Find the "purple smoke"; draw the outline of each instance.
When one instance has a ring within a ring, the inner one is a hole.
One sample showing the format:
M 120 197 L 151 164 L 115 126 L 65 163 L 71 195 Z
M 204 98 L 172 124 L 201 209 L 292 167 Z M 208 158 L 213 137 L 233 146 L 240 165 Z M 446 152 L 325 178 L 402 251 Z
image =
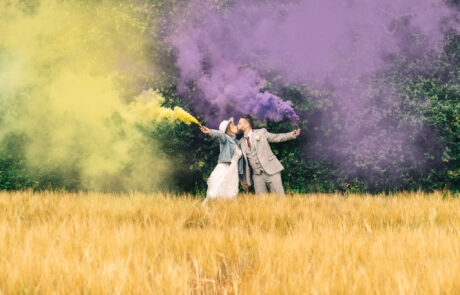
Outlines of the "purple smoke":
M 247 104 L 247 111 L 245 112 L 250 112 L 257 116 L 257 118 L 266 118 L 277 121 L 282 120 L 284 116 L 289 118 L 298 122 L 299 118 L 291 106 L 291 103 L 288 101 L 284 101 L 279 97 L 267 91 L 256 94 L 254 99 L 250 100 Z
M 262 119 L 279 120 L 285 117 L 297 120 L 297 116 L 289 102 L 264 90 L 269 89 L 267 79 L 274 76 L 282 83 L 307 85 L 313 89 L 330 93 L 323 103 L 339 107 L 329 112 L 330 117 L 317 118 L 327 124 L 333 116 L 341 122 L 341 139 L 335 143 L 338 152 L 332 155 L 339 162 L 348 157 L 354 159 L 354 165 L 366 165 L 367 157 L 382 158 L 382 167 L 397 158 L 400 153 L 410 145 L 408 137 L 413 126 L 393 126 L 388 110 L 399 105 L 401 98 L 397 89 L 390 89 L 384 81 L 374 81 L 379 72 L 387 69 L 392 55 L 403 55 L 414 59 L 431 50 L 437 51 L 444 34 L 450 27 L 459 31 L 460 13 L 441 0 L 403 0 L 399 1 L 379 0 L 310 0 L 288 1 L 236 1 L 224 9 L 213 6 L 214 1 L 203 1 L 197 0 L 190 3 L 182 12 L 175 16 L 176 30 L 168 38 L 177 51 L 177 66 L 180 71 L 180 91 L 190 91 L 190 81 L 196 82 L 192 107 L 212 123 L 239 113 L 251 113 Z M 340 147 L 351 146 L 352 151 Z
M 224 52 L 220 51 L 219 47 L 223 41 L 215 41 L 213 37 L 191 27 L 175 34 L 170 39 L 179 49 L 177 64 L 181 70 L 181 89 L 184 90 L 187 81 L 195 81 L 197 88 L 201 91 L 200 96 L 197 100 L 203 99 L 205 104 L 201 106 L 200 112 L 206 111 L 205 115 L 208 122 L 216 122 L 234 115 L 248 113 L 255 115 L 261 120 L 269 119 L 274 120 L 281 120 L 284 116 L 297 121 L 298 117 L 289 101 L 284 101 L 279 97 L 266 91 L 261 94 L 260 90 L 266 86 L 266 80 L 259 75 L 256 70 L 250 68 L 237 61 L 227 59 Z
M 306 82 L 319 88 L 326 79 L 336 85 L 344 78 L 351 79 L 367 75 L 385 67 L 385 57 L 407 45 L 414 38 L 422 39 L 426 46 L 436 46 L 442 36 L 442 27 L 458 26 L 458 22 L 453 22 L 455 14 L 441 0 L 407 1 L 362 0 L 350 1 L 317 0 L 295 2 L 269 1 L 263 4 L 255 4 L 248 1 L 235 2 L 231 8 L 218 12 L 209 1 L 192 1 L 178 17 L 177 30 L 168 38 L 178 51 L 177 65 L 181 72 L 181 90 L 190 81 L 195 81 L 201 97 L 213 107 L 213 113 L 206 114 L 207 119 L 229 117 L 229 111 L 251 112 L 253 107 L 257 107 L 260 114 L 266 114 L 262 119 L 280 119 L 271 115 L 279 111 L 275 108 L 280 104 L 290 118 L 294 117 L 292 108 L 287 108 L 280 98 L 273 94 L 273 103 L 265 106 L 268 110 L 261 110 L 260 104 L 266 103 L 265 95 L 259 95 L 261 89 L 267 85 L 262 72 L 273 69 L 281 74 L 285 82 L 293 83 Z

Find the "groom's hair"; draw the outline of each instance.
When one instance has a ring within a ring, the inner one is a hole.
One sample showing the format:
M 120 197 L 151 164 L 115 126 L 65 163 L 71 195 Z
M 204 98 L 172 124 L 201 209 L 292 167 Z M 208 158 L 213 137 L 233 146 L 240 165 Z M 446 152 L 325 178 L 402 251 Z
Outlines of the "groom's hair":
M 246 115 L 242 115 L 241 118 L 245 119 L 249 124 L 252 130 L 253 128 L 253 121 L 252 117 L 248 114 Z

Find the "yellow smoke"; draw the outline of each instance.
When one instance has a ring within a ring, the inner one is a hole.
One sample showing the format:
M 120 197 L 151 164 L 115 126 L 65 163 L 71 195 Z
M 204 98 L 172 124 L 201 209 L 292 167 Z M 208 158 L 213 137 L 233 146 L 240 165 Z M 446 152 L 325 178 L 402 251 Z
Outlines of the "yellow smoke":
M 135 2 L 106 1 L 100 2 L 44 0 L 25 5 L 23 1 L 0 2 L 0 143 L 10 134 L 22 134 L 26 139 L 24 150 L 28 167 L 43 174 L 59 167 L 77 169 L 79 178 L 86 189 L 111 189 L 112 185 L 122 189 L 139 189 L 152 190 L 167 177 L 168 163 L 153 142 L 145 137 L 125 116 L 130 108 L 125 100 L 126 94 L 139 92 L 138 85 L 143 85 L 155 72 L 148 56 L 152 40 L 145 32 L 150 20 L 140 14 Z M 159 104 L 150 104 L 145 112 L 170 112 L 161 108 Z M 183 114 L 179 109 L 176 116 L 182 118 Z M 161 101 L 160 95 L 155 93 L 156 100 Z
M 132 121 L 136 121 L 145 123 L 155 121 L 167 120 L 174 121 L 180 121 L 188 125 L 194 123 L 201 126 L 197 119 L 180 107 L 177 106 L 172 109 L 161 106 L 165 99 L 156 91 L 150 89 L 144 91 L 138 96 L 135 99 L 129 106 L 129 112 L 125 115 Z

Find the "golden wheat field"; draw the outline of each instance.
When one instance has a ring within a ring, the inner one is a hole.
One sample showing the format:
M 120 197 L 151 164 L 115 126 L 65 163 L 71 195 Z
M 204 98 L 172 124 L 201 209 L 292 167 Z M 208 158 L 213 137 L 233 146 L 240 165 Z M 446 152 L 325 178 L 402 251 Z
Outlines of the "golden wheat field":
M 201 207 L 202 199 L 185 196 L 180 197 L 166 194 L 132 194 L 63 193 L 53 192 L 35 193 L 30 192 L 0 193 L 0 294 L 460 294 L 460 199 L 448 194 L 402 193 L 391 195 L 342 195 L 324 194 L 290 195 L 286 197 L 242 195 L 238 200 L 210 202 Z

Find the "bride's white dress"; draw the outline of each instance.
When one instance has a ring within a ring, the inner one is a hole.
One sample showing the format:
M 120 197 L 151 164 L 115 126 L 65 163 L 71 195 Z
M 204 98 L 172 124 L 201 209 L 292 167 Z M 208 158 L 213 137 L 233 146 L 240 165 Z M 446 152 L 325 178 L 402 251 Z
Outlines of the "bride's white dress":
M 239 188 L 238 162 L 242 155 L 241 150 L 237 147 L 230 163 L 218 163 L 214 170 L 212 172 L 208 179 L 207 183 L 208 185 L 207 194 L 205 202 L 209 199 L 222 198 L 228 199 L 231 198 L 236 198 Z

